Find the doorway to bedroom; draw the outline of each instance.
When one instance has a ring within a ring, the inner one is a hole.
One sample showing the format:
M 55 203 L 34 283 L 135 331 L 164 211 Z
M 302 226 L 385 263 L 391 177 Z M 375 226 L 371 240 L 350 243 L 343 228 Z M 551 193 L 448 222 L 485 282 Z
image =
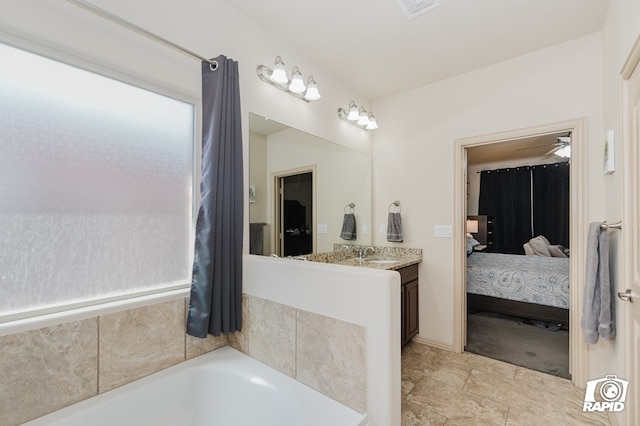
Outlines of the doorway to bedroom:
M 561 132 L 495 143 L 488 145 L 467 148 L 467 213 L 465 242 L 467 246 L 466 278 L 467 286 L 467 332 L 466 351 L 569 379 L 569 206 L 570 132 Z
M 581 122 L 576 122 L 459 141 L 460 176 L 458 213 L 461 251 L 457 280 L 459 301 L 457 312 L 460 316 L 458 324 L 459 349 L 562 377 L 571 378 L 580 368 L 581 349 L 575 338 L 577 325 L 574 300 L 579 299 L 570 285 L 577 260 L 571 258 L 571 249 L 579 239 L 575 232 L 570 232 L 578 221 L 579 211 L 574 209 L 579 200 L 574 167 L 576 150 L 580 157 Z

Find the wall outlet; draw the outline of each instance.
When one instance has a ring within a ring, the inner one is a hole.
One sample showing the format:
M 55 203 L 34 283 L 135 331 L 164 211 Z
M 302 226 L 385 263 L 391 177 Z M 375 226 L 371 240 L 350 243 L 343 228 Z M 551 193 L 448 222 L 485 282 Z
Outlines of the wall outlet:
M 362 235 L 368 235 L 369 231 L 368 229 L 368 225 L 362 225 L 361 230 Z
M 384 224 L 379 226 L 379 234 L 382 235 L 386 235 L 387 231 L 386 233 L 386 224 L 385 226 Z
M 317 227 L 317 233 L 320 234 L 327 234 L 328 232 L 328 228 L 327 224 L 318 224 Z
M 434 228 L 434 236 L 440 238 L 448 238 L 452 237 L 452 226 L 450 225 L 435 225 Z

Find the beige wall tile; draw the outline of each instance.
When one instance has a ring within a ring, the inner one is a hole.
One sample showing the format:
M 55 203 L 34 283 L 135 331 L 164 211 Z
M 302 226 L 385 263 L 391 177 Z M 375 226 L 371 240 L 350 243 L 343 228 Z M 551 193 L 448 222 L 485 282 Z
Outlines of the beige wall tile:
M 252 317 L 249 308 L 249 299 L 252 297 L 243 293 L 242 298 L 242 330 L 228 334 L 228 344 L 233 348 L 245 354 L 248 354 L 248 330 L 250 326 Z
M 6 336 L 0 337 L 0 424 L 4 426 L 16 425 L 64 407 L 97 394 L 97 318 L 93 318 Z
M 221 335 L 217 337 L 210 335 L 203 339 L 187 335 L 186 338 L 186 359 L 190 359 L 227 345 L 227 336 Z
M 366 412 L 366 376 L 365 331 L 364 327 L 305 311 L 298 311 L 297 318 L 297 380 L 342 403 L 360 412 Z
M 106 315 L 99 317 L 99 392 L 104 392 L 176 364 L 185 360 L 185 304 L 183 299 Z
M 295 379 L 296 373 L 296 312 L 295 308 L 260 298 L 248 296 L 248 312 L 253 319 L 247 328 L 249 346 L 248 347 L 248 355 L 255 359 Z

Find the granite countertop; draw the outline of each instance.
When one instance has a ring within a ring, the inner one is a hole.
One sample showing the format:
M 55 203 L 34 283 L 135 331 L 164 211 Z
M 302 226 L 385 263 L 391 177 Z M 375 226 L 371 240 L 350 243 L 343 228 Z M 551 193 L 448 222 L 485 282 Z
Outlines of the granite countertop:
M 393 247 L 373 246 L 375 251 L 362 260 L 357 257 L 357 252 L 370 246 L 335 244 L 333 252 L 328 252 L 311 255 L 306 255 L 305 258 L 310 261 L 339 264 L 350 266 L 365 267 L 373 269 L 390 270 L 397 270 L 407 266 L 422 262 L 422 250 L 420 249 Z
M 375 260 L 389 260 L 389 258 L 373 255 L 363 259 L 355 258 L 348 259 L 336 262 L 333 263 L 344 265 L 361 267 L 365 267 L 373 269 L 392 270 L 396 270 L 422 262 L 422 256 L 406 256 L 392 259 L 398 261 L 394 263 L 375 263 Z

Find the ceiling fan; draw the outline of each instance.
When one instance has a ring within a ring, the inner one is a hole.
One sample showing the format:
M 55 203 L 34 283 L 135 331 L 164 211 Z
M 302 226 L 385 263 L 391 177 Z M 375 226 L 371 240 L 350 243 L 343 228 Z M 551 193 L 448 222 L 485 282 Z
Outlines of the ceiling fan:
M 518 149 L 518 151 L 536 149 L 546 147 L 550 149 L 541 156 L 546 157 L 554 154 L 561 157 L 566 158 L 570 158 L 570 151 L 571 133 L 569 133 L 565 136 L 561 136 L 557 137 L 555 142 L 534 146 L 522 148 Z

